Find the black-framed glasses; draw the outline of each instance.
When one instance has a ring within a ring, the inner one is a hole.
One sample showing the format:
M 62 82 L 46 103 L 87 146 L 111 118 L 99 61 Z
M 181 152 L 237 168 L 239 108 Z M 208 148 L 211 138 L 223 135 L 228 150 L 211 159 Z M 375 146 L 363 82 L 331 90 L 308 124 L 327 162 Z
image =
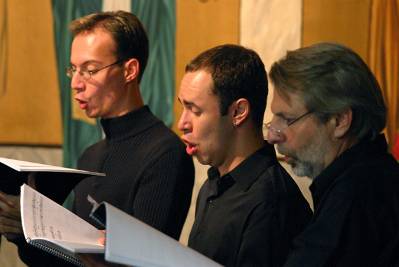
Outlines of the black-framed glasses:
M 280 122 L 276 122 L 274 123 L 271 121 L 265 124 L 264 125 L 264 129 L 265 127 L 266 131 L 269 131 L 277 135 L 281 135 L 284 130 L 308 115 L 312 114 L 315 111 L 309 110 L 311 111 L 306 112 L 303 114 L 294 119 L 290 120 L 281 120 Z
M 77 72 L 84 80 L 88 80 L 91 79 L 93 75 L 94 75 L 100 71 L 115 65 L 122 63 L 125 60 L 117 60 L 117 61 L 108 65 L 101 67 L 97 69 L 90 70 L 84 69 L 82 69 L 78 71 L 76 67 L 75 66 L 71 66 L 66 69 L 66 75 L 70 78 L 72 78 Z

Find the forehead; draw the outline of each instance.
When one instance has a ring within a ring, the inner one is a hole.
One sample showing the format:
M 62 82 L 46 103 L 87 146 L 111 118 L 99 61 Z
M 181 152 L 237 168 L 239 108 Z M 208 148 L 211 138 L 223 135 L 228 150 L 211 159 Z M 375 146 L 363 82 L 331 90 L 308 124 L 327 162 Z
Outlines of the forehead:
M 300 94 L 287 92 L 283 95 L 276 90 L 274 90 L 273 95 L 273 97 L 271 103 L 271 109 L 272 113 L 277 114 L 283 114 L 287 113 L 288 114 L 292 113 L 294 114 L 297 112 L 305 111 L 307 110 L 302 96 Z
M 116 50 L 116 45 L 111 35 L 107 32 L 101 29 L 96 29 L 92 31 L 80 33 L 74 37 L 71 48 L 71 62 L 75 64 L 80 64 L 89 61 L 98 61 L 100 62 L 115 58 Z
M 213 86 L 214 86 L 211 74 L 209 72 L 202 70 L 193 72 L 187 72 L 184 76 L 181 82 L 179 93 L 179 97 L 181 100 L 194 101 L 194 100 L 204 102 L 212 100 L 219 98 L 213 92 Z

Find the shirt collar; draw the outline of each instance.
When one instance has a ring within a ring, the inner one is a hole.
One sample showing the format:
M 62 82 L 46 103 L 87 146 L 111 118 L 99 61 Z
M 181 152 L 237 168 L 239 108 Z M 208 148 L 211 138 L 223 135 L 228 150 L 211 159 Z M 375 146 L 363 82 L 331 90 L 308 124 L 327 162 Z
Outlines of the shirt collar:
M 251 185 L 255 182 L 260 175 L 266 169 L 270 166 L 276 164 L 277 160 L 275 152 L 274 147 L 266 142 L 265 142 L 263 147 L 258 150 L 243 161 L 234 169 L 228 173 L 221 177 L 216 167 L 211 167 L 208 171 L 208 177 L 209 181 L 210 189 L 215 195 L 220 195 L 235 183 L 244 191 L 248 190 Z

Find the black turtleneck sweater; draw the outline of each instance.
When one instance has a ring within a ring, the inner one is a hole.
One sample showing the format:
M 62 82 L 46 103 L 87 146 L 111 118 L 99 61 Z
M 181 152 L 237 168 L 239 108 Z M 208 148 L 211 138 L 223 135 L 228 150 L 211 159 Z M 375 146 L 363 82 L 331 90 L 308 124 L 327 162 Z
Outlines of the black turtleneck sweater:
M 88 193 L 98 202 L 105 201 L 178 240 L 189 208 L 194 180 L 194 168 L 192 160 L 185 152 L 185 146 L 176 135 L 151 113 L 149 107 L 145 106 L 123 116 L 110 119 L 102 119 L 101 122 L 106 138 L 91 146 L 85 150 L 78 163 L 78 168 L 88 170 L 107 173 L 105 177 L 88 177 L 75 187 L 75 195 L 73 211 L 82 218 L 90 222 L 89 214 L 91 210 L 91 205 L 87 200 Z M 29 266 L 51 267 L 56 266 L 72 266 L 63 260 L 34 247 L 29 245 L 22 239 L 14 241 L 18 245 L 20 258 Z
M 87 200 L 88 193 L 98 202 L 105 201 L 167 234 L 175 239 L 179 238 L 190 204 L 194 178 L 194 170 L 192 159 L 186 154 L 184 145 L 175 134 L 150 112 L 149 108 L 146 106 L 138 110 L 129 113 L 123 116 L 109 119 L 102 119 L 101 122 L 106 138 L 88 148 L 79 159 L 78 168 L 105 173 L 106 177 L 88 177 L 75 187 L 75 198 L 73 210 L 77 215 L 90 222 L 89 216 L 92 206 Z

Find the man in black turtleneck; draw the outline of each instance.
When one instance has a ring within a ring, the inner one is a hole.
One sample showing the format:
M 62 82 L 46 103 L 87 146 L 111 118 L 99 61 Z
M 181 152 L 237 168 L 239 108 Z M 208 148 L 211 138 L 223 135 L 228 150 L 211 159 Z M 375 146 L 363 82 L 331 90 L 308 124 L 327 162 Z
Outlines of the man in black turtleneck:
M 101 122 L 106 138 L 90 147 L 84 152 L 78 163 L 78 168 L 106 172 L 106 177 L 92 177 L 81 182 L 75 189 L 75 200 L 73 210 L 87 221 L 91 206 L 87 199 L 88 194 L 98 201 L 106 201 L 178 240 L 190 204 L 194 173 L 192 161 L 185 153 L 184 145 L 174 133 L 152 114 L 148 107 L 144 105 L 140 94 L 139 85 L 146 63 L 148 54 L 148 43 L 146 34 L 140 22 L 133 14 L 121 11 L 95 14 L 87 16 L 72 22 L 70 28 L 74 37 L 71 49 L 71 67 L 68 71 L 71 81 L 71 87 L 76 93 L 74 97 L 88 117 L 101 118 Z
M 66 73 L 71 79 L 71 86 L 75 93 L 74 98 L 89 118 L 101 118 L 101 124 L 105 133 L 105 139 L 89 147 L 79 159 L 78 168 L 106 173 L 106 177 L 89 177 L 76 186 L 73 211 L 88 222 L 91 206 L 87 199 L 88 194 L 98 202 L 106 201 L 124 211 L 176 239 L 179 238 L 190 204 L 194 177 L 194 169 L 192 160 L 185 152 L 185 147 L 178 137 L 158 119 L 153 115 L 148 107 L 143 104 L 139 86 L 148 58 L 148 40 L 143 26 L 135 15 L 122 11 L 95 13 L 71 22 L 70 29 L 74 37 L 71 49 L 71 64 Z M 31 248 L 20 250 L 20 257 L 31 266 L 62 266 L 48 255 L 42 255 L 41 251 Z

